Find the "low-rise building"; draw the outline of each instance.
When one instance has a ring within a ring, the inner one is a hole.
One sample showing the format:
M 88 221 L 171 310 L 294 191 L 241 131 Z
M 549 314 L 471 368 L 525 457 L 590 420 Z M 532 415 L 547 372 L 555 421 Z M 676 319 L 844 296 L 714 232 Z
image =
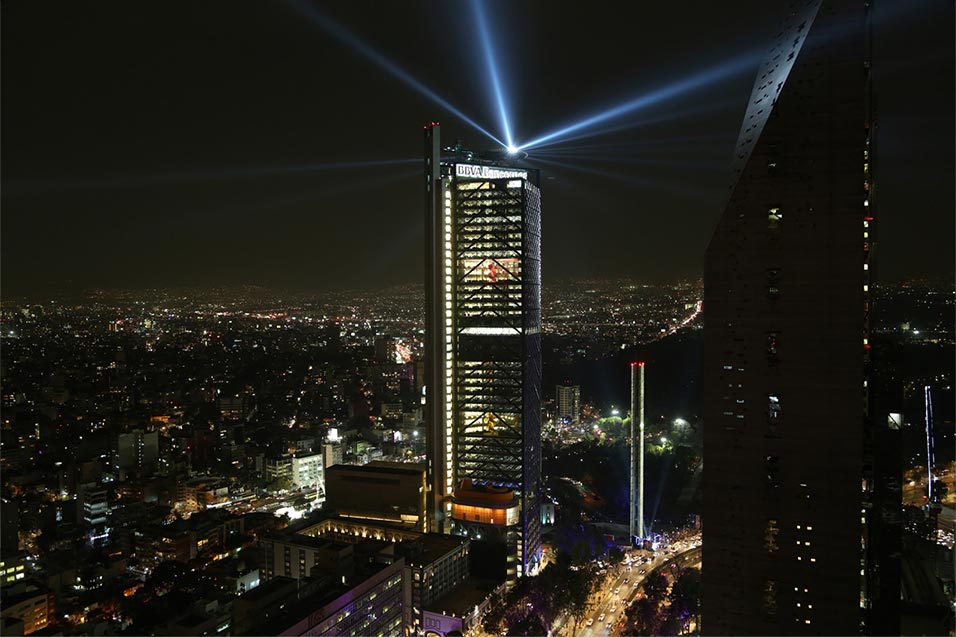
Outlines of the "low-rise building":
M 50 590 L 35 580 L 25 579 L 19 582 L 2 588 L 2 608 L 0 616 L 5 619 L 20 619 L 23 623 L 23 635 L 29 635 L 48 626 L 53 622 L 55 609 L 54 596 Z
M 340 579 L 351 574 L 354 569 L 354 552 L 352 544 L 298 533 L 293 533 L 263 538 L 261 542 L 263 574 L 263 579 L 269 580 L 277 576 L 287 577 L 298 580 L 311 576 L 314 569 L 331 574 Z
M 296 489 L 318 489 L 324 491 L 324 480 L 323 461 L 322 454 L 310 454 L 306 455 L 297 455 L 291 459 L 291 477 L 292 487 Z
M 424 531 L 426 526 L 426 501 L 427 484 L 425 464 L 373 462 L 364 466 L 346 465 L 335 465 L 326 469 L 326 509 L 341 517 L 358 518 L 373 521 L 404 525 L 419 531 Z
M 312 637 L 347 635 L 374 635 L 384 637 L 399 637 L 403 635 L 403 600 L 406 594 L 407 582 L 404 577 L 404 561 L 400 559 L 390 564 L 379 564 L 376 570 L 353 586 L 345 585 L 333 578 L 320 578 L 304 586 L 288 578 L 277 578 L 238 598 L 234 607 L 234 635 L 308 635 Z

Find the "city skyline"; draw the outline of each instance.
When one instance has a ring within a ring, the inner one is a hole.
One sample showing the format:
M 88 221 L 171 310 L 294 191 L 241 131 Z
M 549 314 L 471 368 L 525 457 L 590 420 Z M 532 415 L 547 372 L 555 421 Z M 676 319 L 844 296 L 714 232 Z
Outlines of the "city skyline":
M 424 271 L 415 179 L 418 126 L 440 120 L 449 136 L 479 150 L 495 144 L 444 104 L 501 140 L 504 134 L 470 3 L 459 8 L 375 7 L 382 25 L 361 18 L 369 6 L 327 8 L 297 3 L 230 10 L 222 23 L 222 5 L 205 4 L 184 15 L 112 5 L 40 15 L 26 5 L 4 6 L 4 91 L 8 128 L 4 140 L 2 289 L 9 295 L 75 288 L 253 284 L 316 291 L 416 282 Z M 713 71 L 721 76 L 567 134 L 560 143 L 528 149 L 553 197 L 545 221 L 544 283 L 570 276 L 636 276 L 651 282 L 701 277 L 704 249 L 732 181 L 728 163 L 750 85 L 778 17 L 774 8 L 747 4 L 696 7 L 697 20 L 686 21 L 679 8 L 654 7 L 634 21 L 571 13 L 573 5 L 511 7 L 485 6 L 502 95 L 518 145 Z M 877 74 L 881 201 L 885 215 L 880 247 L 886 281 L 920 275 L 952 279 L 952 148 L 934 140 L 952 138 L 951 34 L 944 32 L 952 10 L 935 3 L 883 2 L 877 4 L 875 58 L 886 61 Z M 590 237 L 581 229 L 586 222 L 616 229 L 610 236 Z M 569 31 L 581 45 L 565 47 Z M 910 99 L 928 90 L 933 99 Z M 908 47 L 917 33 L 922 47 Z
M 953 91 L 955 5 L 937 0 L 810 0 L 584 5 L 578 2 L 479 0 L 424 4 L 287 0 L 271 3 L 64 3 L 57 9 L 14 0 L 1 5 L 4 124 L 0 232 L 0 629 L 2 635 L 297 635 L 366 637 L 627 637 L 631 635 L 956 635 L 956 433 Z

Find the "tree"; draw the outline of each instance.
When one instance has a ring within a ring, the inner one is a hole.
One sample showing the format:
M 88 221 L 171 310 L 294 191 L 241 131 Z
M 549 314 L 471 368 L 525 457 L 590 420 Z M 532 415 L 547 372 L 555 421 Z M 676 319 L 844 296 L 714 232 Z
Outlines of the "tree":
M 590 565 L 575 569 L 571 569 L 570 560 L 566 559 L 562 569 L 555 571 L 554 588 L 554 606 L 557 613 L 566 612 L 572 620 L 572 637 L 576 634 L 579 622 L 588 613 L 591 598 L 598 581 L 594 568 Z
M 650 573 L 645 580 L 643 588 L 647 598 L 656 604 L 660 604 L 665 598 L 667 594 L 668 584 L 666 577 L 657 570 Z
M 482 629 L 487 633 L 494 635 L 500 635 L 501 631 L 502 623 L 507 606 L 505 604 L 503 597 L 496 597 L 490 605 L 482 619 Z
M 612 546 L 609 550 L 607 554 L 608 561 L 611 565 L 615 566 L 621 563 L 625 556 L 624 552 L 617 546 Z
M 276 479 L 271 483 L 269 485 L 268 490 L 271 492 L 287 491 L 292 487 L 292 483 L 290 478 L 282 476 Z
M 685 629 L 690 619 L 694 620 L 696 625 L 700 625 L 700 608 L 701 574 L 700 570 L 695 568 L 688 568 L 683 571 L 678 579 L 674 582 L 670 594 L 670 607 L 669 616 L 678 618 L 682 630 Z
M 620 438 L 625 431 L 624 422 L 620 417 L 609 417 L 598 420 L 598 426 L 600 430 L 609 437 L 614 438 Z
M 510 634 L 545 634 L 562 613 L 567 613 L 572 621 L 572 637 L 576 632 L 579 622 L 586 614 L 589 609 L 590 600 L 598 580 L 593 566 L 573 566 L 569 555 L 559 552 L 557 560 L 549 565 L 535 577 L 521 579 L 507 594 L 503 600 L 494 602 L 485 615 L 482 625 L 486 633 L 500 634 L 503 628 Z M 546 628 L 540 633 L 532 632 L 541 627 Z
M 643 636 L 657 635 L 663 619 L 658 602 L 652 600 L 645 596 L 632 604 L 627 614 L 628 625 L 625 630 L 625 633 Z
M 658 629 L 653 633 L 656 635 L 669 637 L 672 636 L 680 635 L 684 626 L 678 613 L 670 612 L 674 609 L 669 609 L 669 611 L 662 614 Z
M 522 611 L 508 627 L 507 635 L 516 637 L 537 636 L 547 635 L 549 629 L 544 626 L 541 619 L 537 613 L 530 609 Z

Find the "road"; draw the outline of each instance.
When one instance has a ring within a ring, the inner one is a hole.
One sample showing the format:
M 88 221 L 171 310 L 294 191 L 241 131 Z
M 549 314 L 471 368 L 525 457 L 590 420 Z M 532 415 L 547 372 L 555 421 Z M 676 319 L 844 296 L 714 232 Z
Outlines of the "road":
M 634 599 L 647 575 L 657 569 L 675 563 L 683 567 L 692 565 L 700 561 L 700 536 L 695 536 L 658 551 L 651 560 L 646 561 L 649 556 L 646 552 L 636 550 L 632 553 L 637 563 L 633 563 L 629 566 L 622 564 L 607 573 L 605 582 L 601 584 L 592 609 L 582 622 L 584 626 L 578 630 L 578 637 L 608 637 L 620 634 L 621 624 L 624 618 L 624 609 Z M 588 620 L 593 620 L 591 626 L 587 625 Z

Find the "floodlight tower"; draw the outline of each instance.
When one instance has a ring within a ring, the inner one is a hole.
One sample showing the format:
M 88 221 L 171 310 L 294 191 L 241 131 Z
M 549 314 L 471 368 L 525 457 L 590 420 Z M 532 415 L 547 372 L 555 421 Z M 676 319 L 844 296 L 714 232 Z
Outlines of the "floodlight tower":
M 631 363 L 631 410 L 630 479 L 630 537 L 644 539 L 644 518 L 643 514 L 644 492 L 644 361 Z
M 927 496 L 928 502 L 932 505 L 934 501 L 933 482 L 934 478 L 933 473 L 933 466 L 935 462 L 933 426 L 933 414 L 931 390 L 931 386 L 927 385 L 924 389 L 925 419 L 926 446 L 927 452 L 927 481 L 928 489 Z M 939 494 L 935 494 L 935 500 L 939 498 Z

